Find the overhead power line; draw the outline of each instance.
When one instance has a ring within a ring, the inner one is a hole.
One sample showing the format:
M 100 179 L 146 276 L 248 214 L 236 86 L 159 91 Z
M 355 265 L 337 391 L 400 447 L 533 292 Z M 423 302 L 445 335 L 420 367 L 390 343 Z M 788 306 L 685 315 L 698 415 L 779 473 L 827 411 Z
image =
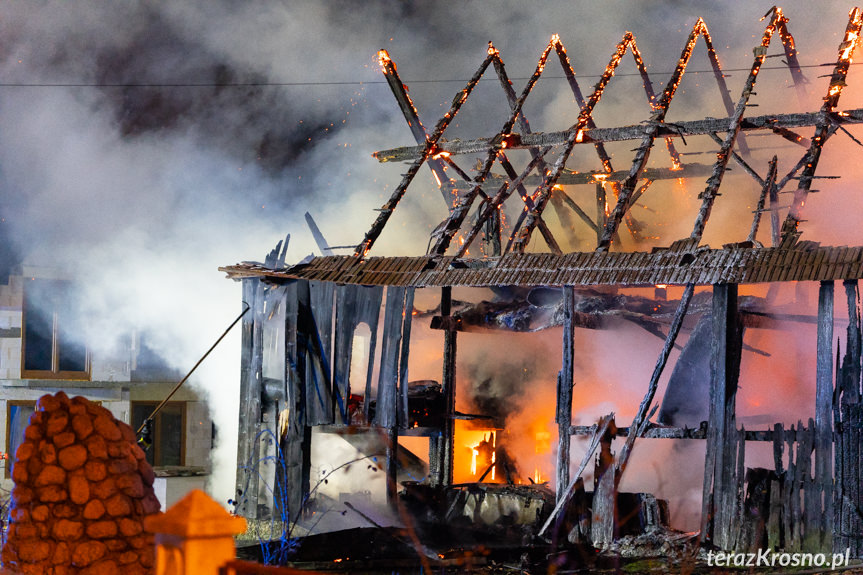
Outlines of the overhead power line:
M 346 85 L 355 86 L 381 84 L 387 84 L 386 80 L 371 80 L 367 81 L 313 81 L 279 82 L 268 81 L 264 82 L 227 82 L 223 83 L 207 82 L 147 83 L 49 82 L 0 82 L 0 87 L 42 88 L 55 87 L 108 88 L 186 88 L 209 87 L 234 87 L 238 88 L 249 87 L 336 86 Z M 404 81 L 408 84 L 424 84 L 465 83 L 465 79 L 416 79 Z M 732 68 L 722 70 L 725 75 L 731 72 L 749 72 L 751 68 Z M 834 65 L 831 63 L 802 65 L 799 68 L 816 68 Z M 715 73 L 711 70 L 687 70 L 687 74 Z M 786 70 L 788 66 L 774 66 L 772 67 L 762 67 L 761 70 Z M 590 74 L 577 76 L 584 79 L 601 78 L 602 74 Z M 638 72 L 630 73 L 616 73 L 615 77 L 640 76 Z M 565 76 L 542 76 L 548 79 L 565 79 Z M 528 80 L 530 77 L 512 77 L 511 80 Z M 498 78 L 484 78 L 479 81 L 492 81 L 497 82 Z M 672 72 L 657 73 L 653 74 L 671 74 Z M 856 66 L 862 63 L 858 62 L 850 65 Z

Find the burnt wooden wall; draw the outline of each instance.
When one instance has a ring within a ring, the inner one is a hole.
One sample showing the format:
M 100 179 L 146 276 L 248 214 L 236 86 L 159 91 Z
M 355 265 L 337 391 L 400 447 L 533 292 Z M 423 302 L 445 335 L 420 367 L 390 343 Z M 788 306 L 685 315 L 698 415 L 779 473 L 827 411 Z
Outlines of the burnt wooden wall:
M 290 522 L 297 518 L 310 491 L 310 471 L 311 431 L 314 426 L 352 424 L 349 403 L 352 384 L 365 391 L 364 416 L 368 420 L 384 287 L 337 286 L 333 283 L 301 280 L 272 284 L 250 278 L 243 282 L 243 298 L 254 310 L 242 322 L 241 390 L 236 507 L 237 513 L 249 518 L 274 518 Z M 413 288 L 387 288 L 381 343 L 374 425 L 386 429 L 391 442 L 387 454 L 391 498 L 395 493 L 397 428 L 407 426 L 408 359 L 413 302 Z M 354 335 L 359 324 L 367 324 L 370 332 L 368 361 L 364 373 L 350 375 Z

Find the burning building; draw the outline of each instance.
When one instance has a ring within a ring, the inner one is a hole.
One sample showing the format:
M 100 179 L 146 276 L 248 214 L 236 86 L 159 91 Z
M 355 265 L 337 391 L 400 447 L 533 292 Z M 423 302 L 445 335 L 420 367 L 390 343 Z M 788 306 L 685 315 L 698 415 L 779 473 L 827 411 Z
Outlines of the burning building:
M 861 340 L 858 280 L 863 277 L 863 246 L 827 246 L 801 239 L 805 212 L 827 140 L 863 120 L 863 110 L 838 107 L 863 23 L 861 10 L 852 10 L 817 111 L 749 116 L 756 84 L 771 46 L 784 57 L 795 91 L 808 90 L 783 10 L 774 7 L 764 18 L 767 23 L 738 99 L 733 100 L 704 20 L 694 25 L 668 82 L 656 91 L 632 33 L 625 33 L 589 97 L 584 97 L 560 37 L 553 35 L 521 92 L 515 92 L 497 48 L 490 44 L 481 66 L 431 130 L 425 128 L 391 57 L 381 50 L 379 64 L 418 145 L 376 152 L 379 162 L 407 161 L 406 172 L 352 255 L 326 255 L 288 266 L 278 245 L 263 263 L 246 262 L 221 269 L 243 284 L 243 298 L 254 310 L 243 321 L 240 424 L 236 511 L 247 517 L 297 521 L 319 489 L 311 472 L 314 441 L 325 434 L 377 437 L 387 501 L 396 506 L 400 495 L 415 517 L 452 525 L 456 517 L 469 517 L 474 525 L 523 526 L 531 535 L 548 536 L 567 522 L 570 540 L 606 547 L 633 530 L 624 518 L 634 509 L 641 530 L 664 524 L 667 507 L 646 493 L 622 494 L 619 484 L 641 439 L 696 440 L 704 445 L 700 541 L 727 550 L 750 548 L 841 550 L 862 557 L 860 506 Z M 456 408 L 460 342 L 471 332 L 487 334 L 501 331 L 558 333 L 559 371 L 530 382 L 550 395 L 547 426 L 511 430 L 499 413 L 468 413 Z M 572 425 L 576 364 L 590 364 L 575 343 L 578 330 L 601 330 L 625 320 L 662 339 L 662 348 L 629 424 L 619 427 L 612 413 L 593 425 Z M 746 340 L 743 334 L 801 324 L 816 327 L 808 348 L 814 369 L 803 375 L 814 399 L 814 417 L 789 429 L 776 419 L 768 429 L 752 430 L 738 424 L 737 401 L 744 352 L 769 356 Z M 369 253 L 424 164 L 430 168 L 449 209 L 447 218 L 431 232 L 427 254 L 414 257 L 375 257 Z M 656 239 L 634 209 L 664 182 L 691 182 L 700 177 L 707 181 L 694 200 L 694 219 L 688 236 Z M 669 122 L 666 117 L 698 42 L 704 42 L 727 117 Z M 593 113 L 628 51 L 634 58 L 652 113 L 642 124 L 597 128 Z M 558 59 L 579 112 L 575 123 L 560 132 L 532 132 L 523 107 L 553 59 Z M 476 139 L 446 139 L 444 135 L 480 81 L 494 73 L 510 105 L 498 132 Z M 428 437 L 428 473 L 410 478 L 399 462 L 405 436 Z M 526 468 L 507 446 L 511 437 L 527 433 L 534 448 L 555 454 L 554 469 Z M 748 210 L 736 192 L 717 204 L 721 187 L 732 164 L 756 182 Z M 719 248 L 702 243 L 710 214 L 727 205 L 736 224 L 715 237 L 732 236 Z M 433 345 L 441 374 L 408 372 L 422 330 L 441 332 L 435 339 L 422 335 L 422 349 Z M 751 144 L 761 134 L 768 134 L 803 154 L 787 167 Z M 848 306 L 847 332 L 840 350 L 834 344 L 834 284 L 841 279 Z M 779 291 L 806 291 L 805 282 L 819 287 L 816 313 L 778 303 Z M 688 139 L 710 141 L 713 163 L 686 162 L 677 147 Z M 690 333 L 668 380 L 661 411 L 654 400 L 681 331 Z M 747 453 L 757 441 L 772 444 L 772 468 L 748 466 Z M 609 148 L 619 142 L 636 144 L 629 169 L 615 168 Z M 585 147 L 595 150 L 602 168 L 583 172 L 567 167 Z M 580 465 L 573 471 L 571 448 L 573 436 L 592 437 Z M 669 153 L 667 166 L 650 165 L 649 158 L 658 139 Z M 594 490 L 585 492 L 582 475 L 595 453 Z M 481 289 L 489 301 L 459 301 L 468 288 Z M 471 174 L 455 161 L 462 155 L 480 156 Z M 547 250 L 530 253 L 537 231 Z M 596 211 L 581 208 L 585 186 Z M 564 246 L 587 243 L 594 249 L 564 252 Z M 430 298 L 430 312 L 419 311 L 418 298 Z M 611 448 L 616 437 L 625 438 L 615 454 Z

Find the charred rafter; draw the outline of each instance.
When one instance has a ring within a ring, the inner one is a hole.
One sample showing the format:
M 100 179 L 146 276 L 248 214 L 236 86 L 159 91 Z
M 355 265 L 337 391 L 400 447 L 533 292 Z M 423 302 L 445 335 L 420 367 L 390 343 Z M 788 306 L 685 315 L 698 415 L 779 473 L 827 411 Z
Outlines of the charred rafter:
M 354 256 L 364 257 L 376 241 L 408 187 L 424 162 L 436 152 L 436 145 L 488 67 L 496 56 L 497 52 L 490 48 L 489 53 L 464 89 L 460 90 L 455 96 L 450 108 L 438 122 L 433 132 L 427 138 L 421 154 L 412 164 L 389 199 L 381 208 L 378 216 L 372 226 L 356 249 Z
M 830 135 L 830 116 L 835 110 L 847 77 L 854 51 L 860 39 L 861 27 L 863 27 L 863 14 L 858 7 L 851 11 L 843 40 L 838 49 L 838 56 L 818 119 L 815 130 L 800 178 L 792 203 L 782 227 L 782 237 L 796 237 L 798 233 L 797 228 L 802 216 L 802 210 L 811 187 L 811 182 L 816 170 L 823 146 Z
M 407 86 L 403 84 L 398 74 L 396 66 L 386 50 L 380 50 L 378 54 L 379 63 L 385 78 L 401 110 L 417 144 L 422 145 L 426 142 L 428 135 L 419 117 L 417 109 L 409 95 Z M 449 207 L 454 190 L 447 176 L 442 160 L 435 158 L 430 158 L 427 163 L 434 175 L 445 201 Z
M 549 54 L 553 46 L 551 41 L 541 55 L 535 71 L 527 83 L 518 100 L 512 107 L 512 113 L 494 139 L 478 174 L 474 180 L 478 183 L 465 193 L 459 196 L 454 207 L 446 221 L 436 231 L 436 239 L 430 250 L 430 254 L 439 255 L 444 254 L 456 232 L 460 229 L 481 187 L 482 183 L 490 172 L 497 158 L 498 151 L 505 149 L 508 145 L 508 140 L 526 99 L 543 72 Z M 544 238 L 554 253 L 562 253 L 555 239 L 550 233 L 546 233 L 547 228 L 542 230 Z M 496 49 L 489 47 L 490 57 L 495 60 L 499 57 Z
M 740 131 L 745 132 L 750 131 L 786 129 L 815 126 L 822 120 L 831 126 L 863 123 L 863 107 L 825 114 L 821 112 L 778 114 L 773 114 L 745 117 L 741 120 Z M 676 122 L 672 124 L 663 123 L 656 125 L 656 137 L 685 137 L 707 135 L 727 129 L 730 118 L 707 118 L 699 120 Z M 578 144 L 592 144 L 597 141 L 614 142 L 640 140 L 645 132 L 645 123 L 611 128 L 585 129 Z M 531 146 L 554 146 L 563 145 L 574 131 L 569 129 L 564 131 L 531 134 L 522 136 L 516 133 L 508 143 L 508 149 L 525 148 Z M 439 148 L 453 155 L 483 152 L 489 148 L 491 139 L 486 137 L 472 140 L 455 140 L 440 143 Z M 399 161 L 413 161 L 422 150 L 421 147 L 411 146 L 378 151 L 374 155 L 380 162 Z
M 758 74 L 766 56 L 769 45 L 782 14 L 780 10 L 774 9 L 773 18 L 764 31 L 760 46 L 755 48 L 755 58 L 752 66 L 726 132 L 726 136 L 718 153 L 713 173 L 708 180 L 708 185 L 701 195 L 702 204 L 699 210 L 691 237 L 697 239 L 701 238 L 718 192 L 737 137 L 740 130 L 740 123 L 754 89 Z
M 597 251 L 608 251 L 617 228 L 629 206 L 630 199 L 635 190 L 642 172 L 646 165 L 650 151 L 657 136 L 658 126 L 664 123 L 667 112 L 682 78 L 698 38 L 703 37 L 709 46 L 713 46 L 704 20 L 699 19 L 691 31 L 674 71 L 656 105 L 648 127 L 643 132 L 640 145 L 636 152 L 629 176 L 624 183 L 616 205 L 610 215 L 605 229 L 597 247 Z M 724 129 L 728 128 L 727 124 Z

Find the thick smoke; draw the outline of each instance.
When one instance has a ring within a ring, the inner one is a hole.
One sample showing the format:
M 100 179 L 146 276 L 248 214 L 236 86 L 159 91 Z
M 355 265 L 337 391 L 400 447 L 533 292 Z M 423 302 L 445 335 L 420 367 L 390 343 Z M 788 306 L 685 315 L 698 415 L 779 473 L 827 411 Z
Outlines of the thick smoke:
M 315 249 L 301 216 L 310 210 L 332 245 L 356 244 L 401 176 L 402 165 L 380 165 L 368 156 L 374 150 L 412 143 L 409 132 L 376 68 L 376 49 L 389 48 L 426 124 L 431 126 L 485 54 L 487 40 L 494 40 L 519 91 L 550 35 L 560 33 L 586 93 L 625 30 L 632 30 L 659 86 L 668 77 L 695 17 L 705 17 L 726 68 L 748 67 L 763 26 L 757 20 L 769 5 L 701 2 L 587 2 L 534 5 L 518 2 L 440 4 L 395 2 L 203 2 L 188 0 L 163 4 L 139 2 L 8 2 L 0 10 L 0 244 L 3 272 L 22 262 L 62 268 L 85 283 L 90 340 L 105 348 L 132 327 L 155 334 L 149 344 L 178 370 L 188 369 L 239 311 L 240 287 L 221 278 L 217 266 L 260 258 L 287 232 L 293 235 L 287 258 L 295 262 Z M 235 333 L 202 368 L 193 383 L 210 394 L 220 436 L 216 496 L 225 501 L 232 493 L 237 400 L 239 342 Z M 423 172 L 374 250 L 379 254 L 423 253 L 428 233 L 447 213 L 428 174 Z M 805 64 L 830 62 L 846 22 L 848 5 L 823 2 L 816 18 L 809 3 L 798 1 L 785 6 Z M 470 137 L 493 134 L 505 118 L 506 102 L 495 82 L 482 83 L 449 135 Z M 561 79 L 543 79 L 525 109 L 536 130 L 561 129 L 578 112 Z M 600 126 L 645 119 L 648 107 L 629 103 L 639 81 L 620 75 L 596 113 Z M 673 118 L 724 114 L 706 74 L 686 78 Z M 844 197 L 848 182 L 828 183 L 812 203 L 812 221 L 828 219 L 831 203 L 822 197 Z M 763 112 L 793 105 L 788 88 L 778 92 L 759 89 Z M 824 233 L 823 241 L 861 243 L 847 234 L 813 223 L 806 233 Z M 669 241 L 690 232 L 672 216 L 657 231 Z M 814 86 L 803 109 L 816 109 L 822 91 L 817 68 L 806 71 Z M 657 192 L 666 206 L 691 209 L 694 200 Z M 844 209 L 835 221 L 851 230 L 857 210 Z M 825 155 L 824 170 L 845 171 L 840 156 Z M 710 231 L 742 219 L 715 214 Z M 617 169 L 627 169 L 630 143 L 621 146 Z M 744 74 L 735 72 L 729 80 L 732 95 L 738 94 Z M 700 45 L 692 68 L 708 68 Z M 771 71 L 763 76 L 784 83 L 788 72 Z M 748 222 L 752 194 L 738 204 Z M 860 102 L 852 81 L 845 106 Z

